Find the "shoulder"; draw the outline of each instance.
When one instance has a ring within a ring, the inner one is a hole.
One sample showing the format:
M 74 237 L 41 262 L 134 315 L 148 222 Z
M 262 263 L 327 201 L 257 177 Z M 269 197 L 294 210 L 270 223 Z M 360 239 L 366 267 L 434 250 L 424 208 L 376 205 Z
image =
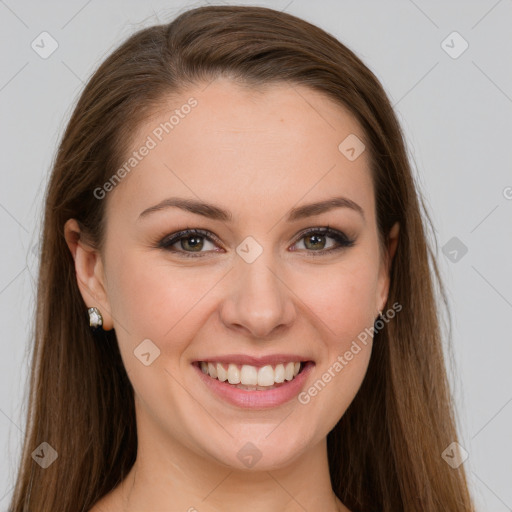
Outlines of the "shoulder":
M 121 512 L 122 508 L 121 507 L 116 499 L 116 492 L 111 492 L 106 495 L 96 502 L 92 508 L 86 512 Z

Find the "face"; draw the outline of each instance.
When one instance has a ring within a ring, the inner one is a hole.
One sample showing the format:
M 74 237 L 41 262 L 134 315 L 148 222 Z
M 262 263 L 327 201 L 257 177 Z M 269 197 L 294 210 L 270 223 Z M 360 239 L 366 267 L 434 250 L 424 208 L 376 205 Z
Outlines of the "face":
M 322 441 L 347 409 L 362 383 L 371 354 L 372 338 L 360 341 L 386 302 L 389 284 L 387 262 L 379 256 L 373 189 L 368 152 L 341 151 L 337 146 L 349 136 L 365 140 L 364 132 L 350 113 L 319 93 L 301 86 L 273 85 L 264 89 L 244 88 L 224 79 L 169 97 L 156 114 L 136 130 L 132 151 L 138 151 L 137 162 L 105 197 L 107 221 L 105 245 L 90 274 L 79 284 L 88 306 L 100 305 L 106 328 L 114 327 L 123 360 L 135 392 L 139 436 L 154 439 L 161 451 L 163 443 L 178 447 L 204 459 L 239 468 L 249 467 L 247 455 L 261 456 L 257 468 L 272 469 L 291 462 Z M 337 198 L 330 206 L 304 207 Z M 239 378 L 253 389 L 236 388 Z M 200 231 L 179 234 L 188 228 Z

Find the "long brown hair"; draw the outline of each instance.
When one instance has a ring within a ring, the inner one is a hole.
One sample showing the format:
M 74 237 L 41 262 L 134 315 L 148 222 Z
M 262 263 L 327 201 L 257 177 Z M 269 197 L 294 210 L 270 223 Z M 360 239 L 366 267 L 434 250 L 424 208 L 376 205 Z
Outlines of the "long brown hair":
M 10 510 L 14 512 L 86 511 L 125 477 L 136 459 L 137 445 L 133 391 L 121 359 L 114 331 L 92 333 L 76 280 L 73 261 L 62 232 L 68 218 L 78 219 L 83 233 L 100 249 L 103 241 L 105 201 L 98 200 L 92 192 L 107 181 L 125 160 L 135 129 L 154 110 L 165 95 L 222 75 L 249 85 L 283 83 L 310 87 L 349 109 L 364 129 L 370 156 L 381 250 L 392 224 L 400 223 L 400 238 L 392 266 L 388 304 L 400 303 L 402 312 L 377 333 L 367 374 L 355 399 L 327 438 L 331 481 L 335 494 L 353 511 L 411 512 L 464 511 L 473 510 L 463 465 L 454 470 L 440 457 L 444 449 L 457 438 L 454 410 L 446 374 L 439 317 L 434 286 L 436 279 L 445 305 L 446 296 L 427 236 L 425 219 L 431 222 L 413 179 L 401 129 L 391 105 L 377 78 L 347 47 L 321 29 L 292 15 L 261 7 L 209 6 L 186 11 L 170 23 L 144 28 L 130 37 L 101 64 L 82 92 L 61 141 L 47 188 L 26 430 L 23 453 Z M 45 441 L 59 453 L 56 461 L 44 470 L 33 459 L 32 452 Z

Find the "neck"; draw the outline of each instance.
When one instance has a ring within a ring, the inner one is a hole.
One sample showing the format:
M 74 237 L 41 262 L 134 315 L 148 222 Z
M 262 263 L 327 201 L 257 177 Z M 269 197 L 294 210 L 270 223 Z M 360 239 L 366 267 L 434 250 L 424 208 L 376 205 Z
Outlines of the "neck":
M 137 460 L 126 478 L 116 490 L 116 510 L 131 512 L 143 510 L 180 510 L 190 512 L 238 512 L 241 508 L 253 512 L 295 512 L 301 510 L 323 510 L 327 512 L 349 512 L 336 497 L 331 487 L 325 438 L 317 444 L 284 467 L 259 471 L 254 469 L 240 470 L 226 466 L 207 456 L 202 456 L 175 440 L 165 439 L 148 429 L 143 429 L 144 435 L 139 438 Z

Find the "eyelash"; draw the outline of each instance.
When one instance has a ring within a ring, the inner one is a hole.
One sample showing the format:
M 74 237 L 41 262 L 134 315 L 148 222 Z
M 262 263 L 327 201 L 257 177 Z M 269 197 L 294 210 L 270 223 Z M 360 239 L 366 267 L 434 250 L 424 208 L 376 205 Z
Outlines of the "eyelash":
M 171 246 L 183 239 L 193 235 L 198 235 L 207 239 L 211 242 L 221 243 L 211 232 L 205 230 L 193 228 L 187 228 L 187 229 L 174 233 L 165 237 L 159 241 L 157 247 L 165 250 L 179 254 L 180 256 L 193 258 L 204 257 L 205 252 L 193 253 L 181 250 L 172 249 Z M 322 256 L 353 246 L 356 241 L 348 238 L 344 233 L 326 226 L 322 227 L 309 229 L 300 233 L 294 245 L 307 236 L 311 234 L 317 234 L 326 235 L 334 240 L 339 244 L 337 247 L 315 251 L 306 249 L 306 252 L 311 253 L 309 256 L 315 257 Z

